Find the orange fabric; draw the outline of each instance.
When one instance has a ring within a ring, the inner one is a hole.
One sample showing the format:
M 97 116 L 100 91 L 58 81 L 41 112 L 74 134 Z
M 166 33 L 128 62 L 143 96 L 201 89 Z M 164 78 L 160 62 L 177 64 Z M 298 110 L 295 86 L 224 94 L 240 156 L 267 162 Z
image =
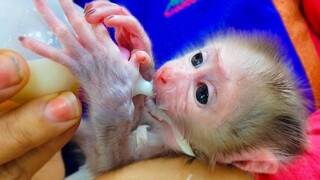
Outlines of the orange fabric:
M 302 1 L 301 2 L 301 10 L 309 27 L 309 33 L 312 39 L 319 57 L 320 55 L 320 1 L 318 0 L 304 0 Z
M 314 45 L 308 32 L 308 28 L 306 23 L 301 13 L 299 5 L 300 5 L 300 0 L 272 0 L 281 17 L 291 40 L 304 67 L 314 94 L 316 104 L 316 108 L 319 109 L 320 107 L 320 59 L 314 47 Z

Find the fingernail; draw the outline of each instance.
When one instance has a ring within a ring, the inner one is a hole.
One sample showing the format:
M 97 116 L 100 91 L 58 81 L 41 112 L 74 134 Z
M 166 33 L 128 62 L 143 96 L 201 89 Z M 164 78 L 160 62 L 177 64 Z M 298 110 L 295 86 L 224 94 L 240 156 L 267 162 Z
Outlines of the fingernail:
M 111 16 L 108 16 L 104 19 L 111 19 L 115 17 L 114 15 L 109 15 Z
M 92 9 L 90 10 L 86 13 L 84 17 L 86 17 L 92 14 L 96 11 L 96 9 Z
M 138 62 L 139 60 L 139 64 L 146 64 L 148 61 L 147 57 L 143 56 L 141 57 L 139 57 Z
M 84 7 L 84 13 L 88 12 L 86 11 L 90 9 L 91 9 L 93 5 L 90 3 L 86 3 Z
M 21 69 L 17 59 L 12 53 L 4 53 L 0 55 L 0 89 L 5 89 L 18 84 L 22 81 L 23 77 L 22 79 Z
M 49 121 L 56 122 L 62 122 L 74 119 L 80 117 L 80 107 L 79 107 L 77 99 L 73 93 L 69 92 L 64 92 L 47 104 L 44 112 L 46 117 Z
M 25 38 L 26 37 L 20 36 L 18 38 L 19 41 L 23 41 Z

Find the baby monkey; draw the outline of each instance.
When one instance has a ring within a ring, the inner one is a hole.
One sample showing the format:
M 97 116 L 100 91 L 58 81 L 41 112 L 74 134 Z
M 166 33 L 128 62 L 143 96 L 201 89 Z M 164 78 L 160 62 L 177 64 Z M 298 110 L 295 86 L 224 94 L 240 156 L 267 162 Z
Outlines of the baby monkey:
M 171 154 L 185 153 L 213 164 L 217 163 L 231 164 L 241 169 L 255 173 L 276 173 L 279 166 L 303 152 L 306 141 L 305 133 L 306 113 L 303 98 L 289 69 L 283 62 L 283 57 L 273 42 L 273 37 L 264 34 L 230 31 L 212 38 L 203 46 L 167 62 L 154 73 L 150 40 L 141 25 L 125 8 L 106 1 L 94 1 L 85 7 L 85 19 L 76 11 L 71 0 L 60 0 L 61 5 L 75 31 L 75 35 L 58 19 L 44 0 L 34 0 L 37 10 L 60 41 L 64 51 L 46 45 L 28 37 L 20 38 L 22 45 L 36 53 L 65 65 L 79 81 L 84 94 L 82 99 L 88 106 L 88 117 L 83 119 L 75 138 L 83 151 L 88 169 L 93 176 L 138 160 Z M 150 97 L 139 95 L 132 98 L 132 90 L 140 72 L 145 79 L 154 81 L 154 96 Z M 121 49 L 112 41 L 104 26 L 115 28 L 115 38 Z M 93 26 L 88 27 L 84 19 Z

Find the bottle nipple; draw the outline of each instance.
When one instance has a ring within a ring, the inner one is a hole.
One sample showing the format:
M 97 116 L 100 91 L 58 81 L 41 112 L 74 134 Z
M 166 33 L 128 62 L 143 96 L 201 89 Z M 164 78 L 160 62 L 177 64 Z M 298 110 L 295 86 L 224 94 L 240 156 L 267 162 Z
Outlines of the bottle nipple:
M 152 96 L 153 94 L 153 83 L 149 81 L 147 81 L 140 75 L 142 74 L 140 74 L 133 90 L 133 97 L 140 94 L 148 96 Z

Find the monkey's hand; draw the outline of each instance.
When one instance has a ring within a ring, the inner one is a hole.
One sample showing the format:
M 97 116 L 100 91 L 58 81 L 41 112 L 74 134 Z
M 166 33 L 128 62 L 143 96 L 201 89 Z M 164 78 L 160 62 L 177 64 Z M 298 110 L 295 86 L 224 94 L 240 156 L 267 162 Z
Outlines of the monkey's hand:
M 140 50 L 144 51 L 148 53 L 150 57 L 152 57 L 151 44 L 150 40 L 147 34 L 142 26 L 139 22 L 126 8 L 110 2 L 108 1 L 93 1 L 93 2 L 86 4 L 84 11 L 87 22 L 91 24 L 95 24 L 103 22 L 107 27 L 111 27 L 115 29 L 115 38 L 119 46 L 123 47 L 133 54 L 135 51 Z M 154 72 L 154 64 L 152 60 L 151 63 L 146 66 L 142 66 L 140 69 L 142 76 L 150 81 Z
M 97 102 L 87 102 L 101 105 L 111 111 L 119 112 L 119 114 L 133 114 L 127 112 L 133 107 L 131 99 L 132 95 L 132 88 L 134 83 L 138 76 L 139 63 L 135 60 L 128 60 L 123 57 L 118 47 L 111 39 L 103 24 L 100 23 L 92 25 L 92 29 L 85 20 L 75 8 L 71 0 L 60 0 L 63 9 L 69 21 L 75 32 L 70 31 L 64 23 L 57 18 L 44 0 L 34 0 L 36 7 L 42 17 L 59 40 L 64 49 L 61 50 L 47 45 L 28 37 L 19 37 L 23 46 L 38 54 L 53 60 L 67 67 L 80 82 L 81 86 L 84 90 L 89 100 L 99 101 Z
M 122 55 L 119 49 L 110 37 L 103 24 L 93 24 L 91 28 L 86 22 L 82 15 L 76 10 L 71 0 L 60 0 L 60 3 L 75 33 L 69 30 L 65 24 L 57 17 L 44 0 L 33 0 L 36 8 L 49 27 L 57 37 L 62 45 L 63 49 L 58 49 L 45 44 L 29 37 L 20 37 L 21 44 L 28 49 L 36 53 L 66 66 L 80 82 L 85 94 L 85 100 L 89 106 L 88 114 L 90 131 L 92 134 L 84 139 L 85 155 L 91 169 L 98 173 L 126 163 L 130 160 L 126 151 L 127 141 L 131 128 L 131 123 L 134 113 L 134 106 L 132 100 L 132 88 L 139 75 L 139 68 L 140 60 L 145 61 L 145 53 L 136 52 L 129 61 Z M 88 144 L 93 145 L 88 148 Z

